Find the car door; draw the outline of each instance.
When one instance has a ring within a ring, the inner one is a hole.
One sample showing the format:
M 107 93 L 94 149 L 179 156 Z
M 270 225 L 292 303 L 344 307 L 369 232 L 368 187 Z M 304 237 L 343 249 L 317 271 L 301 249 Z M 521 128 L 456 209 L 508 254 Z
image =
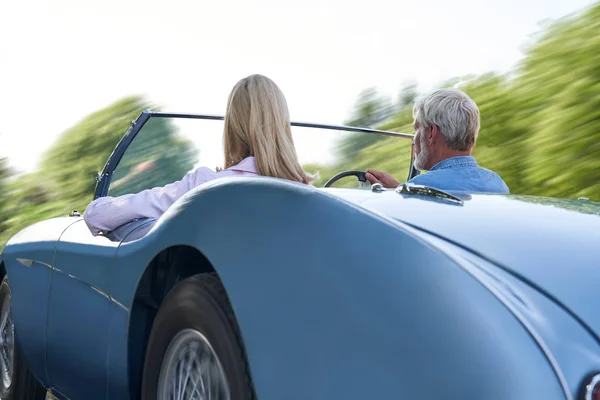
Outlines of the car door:
M 127 329 L 120 325 L 111 332 L 111 320 L 122 317 L 124 306 L 112 300 L 110 291 L 113 267 L 120 241 L 140 224 L 127 224 L 103 236 L 94 236 L 81 218 L 64 232 L 56 248 L 49 303 L 47 333 L 47 369 L 51 386 L 70 399 L 102 399 L 107 397 L 107 369 L 111 362 L 111 351 L 127 351 L 123 347 L 109 349 L 111 339 L 118 335 L 119 343 L 126 339 Z M 166 184 L 178 180 L 193 167 L 198 155 L 195 149 L 188 141 L 182 141 L 176 133 L 178 128 L 187 128 L 187 126 L 176 126 L 168 117 L 151 117 L 143 112 L 108 160 L 95 196 L 119 196 Z M 127 382 L 127 373 L 123 372 L 120 377 Z M 188 120 L 194 128 L 196 121 Z M 137 233 L 146 231 L 137 229 Z
M 108 292 L 111 267 L 120 242 L 103 236 L 93 236 L 84 221 L 80 219 L 64 232 L 56 248 L 48 312 L 47 339 L 47 367 L 50 384 L 57 390 L 72 399 L 92 399 L 105 397 L 109 317 L 111 304 L 110 296 Z

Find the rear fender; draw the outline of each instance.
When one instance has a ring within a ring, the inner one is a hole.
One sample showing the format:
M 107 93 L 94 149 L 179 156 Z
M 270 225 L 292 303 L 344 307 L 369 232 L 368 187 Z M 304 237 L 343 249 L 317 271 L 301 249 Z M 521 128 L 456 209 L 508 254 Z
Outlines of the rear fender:
M 150 261 L 159 250 L 179 244 L 195 247 L 205 255 L 223 280 L 240 327 L 258 397 L 262 399 L 296 398 L 300 399 L 421 397 L 424 389 L 431 398 L 474 398 L 484 396 L 489 399 L 564 399 L 564 394 L 551 366 L 526 330 L 501 302 L 441 251 L 403 227 L 308 186 L 266 178 L 231 178 L 210 182 L 187 194 L 166 213 L 144 239 L 122 244 L 114 274 L 113 296 L 126 308 L 130 307 L 139 279 Z

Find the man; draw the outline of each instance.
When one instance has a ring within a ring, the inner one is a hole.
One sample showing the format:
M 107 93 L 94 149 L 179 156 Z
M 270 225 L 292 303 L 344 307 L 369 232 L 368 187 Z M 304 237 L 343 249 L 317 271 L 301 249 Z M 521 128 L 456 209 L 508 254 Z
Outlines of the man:
M 456 89 L 438 89 L 419 99 L 414 105 L 413 112 L 415 134 L 414 145 L 415 156 L 414 165 L 419 171 L 427 170 L 428 172 L 412 178 L 409 182 L 445 190 L 508 194 L 509 189 L 505 182 L 494 172 L 479 166 L 471 153 L 475 146 L 480 126 L 480 117 L 478 107 L 465 93 Z M 401 184 L 386 172 L 369 169 L 365 177 L 372 183 L 379 183 L 388 188 L 394 188 Z

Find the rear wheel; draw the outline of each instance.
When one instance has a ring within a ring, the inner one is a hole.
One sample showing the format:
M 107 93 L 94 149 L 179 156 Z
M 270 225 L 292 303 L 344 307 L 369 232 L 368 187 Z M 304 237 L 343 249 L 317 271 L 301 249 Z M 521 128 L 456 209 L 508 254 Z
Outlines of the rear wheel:
M 15 338 L 14 326 L 12 317 L 11 296 L 10 288 L 8 282 L 8 277 L 4 277 L 0 285 L 0 398 L 2 400 L 43 400 L 46 396 L 46 391 L 43 387 L 36 379 L 30 371 L 16 343 Z
M 201 274 L 186 279 L 176 285 L 164 300 L 154 321 L 147 348 L 142 384 L 142 400 L 179 400 L 195 398 L 217 400 L 250 400 L 255 398 L 249 374 L 244 350 L 235 318 L 223 286 L 215 274 Z

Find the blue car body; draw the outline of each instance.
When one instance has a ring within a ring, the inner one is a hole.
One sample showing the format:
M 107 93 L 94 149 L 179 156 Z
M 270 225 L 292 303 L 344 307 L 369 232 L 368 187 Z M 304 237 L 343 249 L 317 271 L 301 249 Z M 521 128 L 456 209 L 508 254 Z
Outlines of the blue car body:
M 187 193 L 156 221 L 137 220 L 119 229 L 118 239 L 92 235 L 80 215 L 66 216 L 37 223 L 14 236 L 6 246 L 0 260 L 11 285 L 14 326 L 18 343 L 34 376 L 61 399 L 138 399 L 148 331 L 161 301 L 174 283 L 194 274 L 215 271 L 224 284 L 239 325 L 256 394 L 262 400 L 297 399 L 441 399 L 578 399 L 589 377 L 600 371 L 600 318 L 597 290 L 600 284 L 600 205 L 594 202 L 507 195 L 452 193 L 460 201 L 388 190 L 318 188 L 266 177 L 222 178 L 204 184 Z

